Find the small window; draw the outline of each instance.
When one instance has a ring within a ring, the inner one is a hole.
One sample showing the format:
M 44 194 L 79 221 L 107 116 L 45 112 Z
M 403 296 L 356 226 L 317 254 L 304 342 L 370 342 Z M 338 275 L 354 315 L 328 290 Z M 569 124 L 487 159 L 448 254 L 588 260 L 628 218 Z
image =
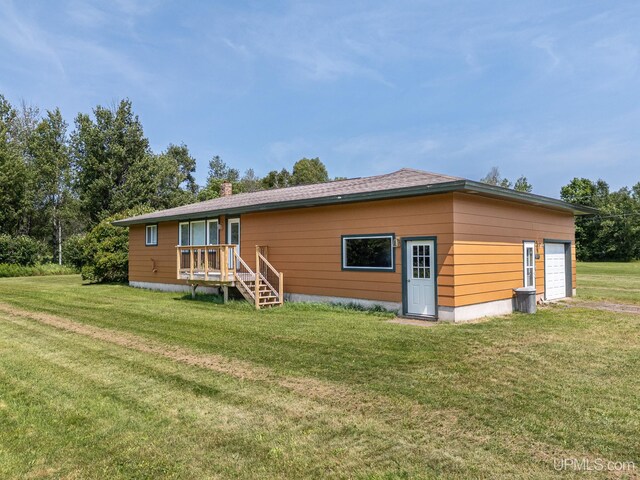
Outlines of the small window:
M 348 270 L 371 270 L 394 271 L 394 234 L 380 234 L 382 235 L 342 236 L 342 253 L 343 269 Z
M 203 220 L 201 221 L 195 221 L 191 222 L 191 245 L 196 246 L 201 246 L 206 245 L 206 234 L 205 221 Z
M 179 223 L 179 245 L 182 246 L 189 246 L 190 244 L 190 233 L 189 222 Z
M 146 245 L 149 246 L 156 246 L 158 242 L 157 241 L 157 232 L 158 226 L 156 225 L 147 225 L 146 228 Z
M 524 256 L 523 260 L 524 276 L 524 287 L 535 287 L 535 246 L 533 242 L 524 242 Z

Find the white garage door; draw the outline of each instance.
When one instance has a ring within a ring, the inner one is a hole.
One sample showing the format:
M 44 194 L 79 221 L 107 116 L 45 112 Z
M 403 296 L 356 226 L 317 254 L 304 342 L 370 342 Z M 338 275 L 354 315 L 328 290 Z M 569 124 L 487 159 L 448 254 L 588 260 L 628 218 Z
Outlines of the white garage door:
M 545 243 L 545 296 L 547 300 L 562 298 L 566 297 L 566 276 L 565 253 L 565 245 L 558 243 Z

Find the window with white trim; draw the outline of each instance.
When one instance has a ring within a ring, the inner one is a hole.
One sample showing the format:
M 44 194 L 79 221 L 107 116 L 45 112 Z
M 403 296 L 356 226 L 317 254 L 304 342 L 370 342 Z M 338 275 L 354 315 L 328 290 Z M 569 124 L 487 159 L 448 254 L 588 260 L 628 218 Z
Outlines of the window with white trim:
M 179 245 L 182 246 L 189 246 L 190 244 L 190 226 L 189 222 L 183 222 L 179 224 Z
M 145 231 L 145 244 L 148 246 L 157 246 L 158 242 L 157 231 L 158 233 L 158 226 L 156 225 L 147 225 Z
M 524 283 L 524 287 L 535 287 L 535 246 L 534 242 L 524 242 L 523 244 L 524 250 L 523 255 Z
M 342 267 L 346 270 L 394 271 L 394 234 L 381 234 L 379 235 L 347 235 L 342 237 Z
M 191 245 L 196 246 L 201 246 L 206 244 L 206 223 L 203 219 L 202 221 L 191 221 Z

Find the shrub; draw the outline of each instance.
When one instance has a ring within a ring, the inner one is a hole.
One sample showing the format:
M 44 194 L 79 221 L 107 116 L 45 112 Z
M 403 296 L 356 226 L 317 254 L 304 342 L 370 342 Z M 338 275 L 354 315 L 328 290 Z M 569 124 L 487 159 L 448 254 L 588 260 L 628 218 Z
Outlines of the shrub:
M 62 248 L 62 252 L 63 263 L 66 265 L 71 266 L 79 270 L 86 264 L 85 243 L 85 239 L 86 235 L 81 234 L 70 235 L 63 243 Z
M 41 276 L 48 275 L 64 275 L 77 273 L 76 269 L 66 266 L 61 266 L 57 264 L 46 264 L 31 266 L 26 266 L 14 264 L 0 264 L 0 278 L 7 277 Z
M 111 225 L 113 221 L 149 212 L 152 211 L 144 206 L 126 211 L 103 220 L 92 229 L 86 236 L 83 242 L 84 246 L 84 264 L 81 271 L 83 279 L 93 282 L 126 282 L 128 278 L 128 229 Z
M 48 247 L 42 242 L 23 235 L 14 237 L 9 235 L 0 235 L 0 263 L 7 264 L 29 266 L 45 262 L 51 260 Z

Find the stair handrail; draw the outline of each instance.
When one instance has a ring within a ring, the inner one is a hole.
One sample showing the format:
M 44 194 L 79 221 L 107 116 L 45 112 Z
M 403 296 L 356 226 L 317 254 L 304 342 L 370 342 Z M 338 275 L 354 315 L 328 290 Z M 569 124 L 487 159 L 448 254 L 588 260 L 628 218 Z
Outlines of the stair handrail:
M 256 250 L 256 256 L 257 260 L 256 265 L 256 278 L 261 278 L 271 288 L 273 292 L 277 294 L 279 303 L 282 304 L 283 302 L 283 273 L 276 270 L 273 266 L 260 252 L 257 245 Z M 267 281 L 265 276 L 262 275 L 259 263 L 260 261 L 268 268 L 272 271 L 278 279 L 278 290 L 274 287 Z
M 250 295 L 255 300 L 255 295 L 251 288 L 247 286 L 241 277 L 236 268 L 235 272 L 235 278 L 244 288 Z M 255 274 L 238 253 L 234 250 L 234 255 L 237 261 L 249 272 L 255 276 Z

